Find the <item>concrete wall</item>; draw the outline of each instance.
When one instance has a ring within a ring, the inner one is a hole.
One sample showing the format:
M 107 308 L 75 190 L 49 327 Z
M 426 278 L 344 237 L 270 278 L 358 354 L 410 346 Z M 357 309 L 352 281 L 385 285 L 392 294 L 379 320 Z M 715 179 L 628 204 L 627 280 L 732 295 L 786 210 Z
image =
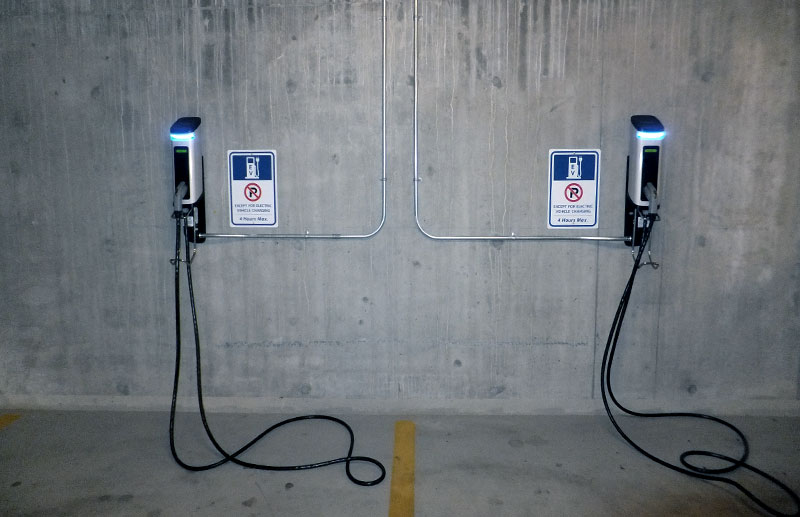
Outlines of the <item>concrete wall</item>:
M 7 1 L 0 6 L 0 211 L 3 228 L 0 250 L 0 406 L 167 408 L 174 356 L 171 193 L 169 126 L 178 116 L 202 116 L 210 232 L 227 232 L 226 151 L 233 149 L 275 149 L 278 156 L 279 232 L 359 233 L 375 228 L 381 217 L 381 5 L 379 1 L 155 0 L 59 2 Z M 420 218 L 426 230 L 439 234 L 558 234 L 546 229 L 547 155 L 550 148 L 601 148 L 600 228 L 589 235 L 621 235 L 625 162 L 630 114 L 655 113 L 668 127 L 662 184 L 663 219 L 654 232 L 653 252 L 660 269 L 642 269 L 623 333 L 615 380 L 621 395 L 642 407 L 716 408 L 728 412 L 800 412 L 800 210 L 796 144 L 800 139 L 800 7 L 793 1 L 420 0 Z M 412 85 L 412 1 L 390 0 L 387 37 L 388 219 L 371 240 L 208 241 L 194 261 L 206 392 L 215 408 L 244 409 L 391 411 L 594 411 L 600 408 L 598 370 L 606 335 L 632 261 L 629 250 L 617 243 L 554 242 L 435 242 L 422 235 L 413 222 Z M 193 394 L 190 347 L 184 353 L 186 398 Z

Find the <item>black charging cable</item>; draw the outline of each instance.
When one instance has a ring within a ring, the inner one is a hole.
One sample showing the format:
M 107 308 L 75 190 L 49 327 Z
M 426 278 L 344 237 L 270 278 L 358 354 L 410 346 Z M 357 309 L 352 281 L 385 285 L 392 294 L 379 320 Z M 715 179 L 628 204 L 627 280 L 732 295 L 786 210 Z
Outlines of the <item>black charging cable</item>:
M 229 462 L 248 468 L 271 471 L 292 471 L 312 469 L 340 463 L 344 463 L 347 476 L 353 483 L 363 486 L 373 486 L 379 484 L 385 477 L 386 470 L 380 461 L 370 457 L 352 455 L 354 447 L 354 434 L 351 427 L 344 421 L 336 417 L 325 415 L 306 415 L 286 419 L 268 428 L 233 453 L 229 453 L 219 444 L 211 430 L 206 417 L 203 400 L 199 335 L 192 280 L 191 263 L 188 259 L 190 249 L 188 227 L 184 224 L 186 215 L 176 211 L 174 215 L 176 222 L 176 234 L 175 257 L 172 261 L 175 267 L 175 308 L 176 330 L 176 351 L 175 368 L 169 426 L 169 437 L 172 456 L 181 467 L 191 471 L 201 471 L 208 470 Z M 196 367 L 196 384 L 199 412 L 205 432 L 209 440 L 223 458 L 208 464 L 192 465 L 181 460 L 176 450 L 174 434 L 177 399 L 180 374 L 181 350 L 180 284 L 181 244 L 181 231 L 182 227 L 186 249 L 186 267 L 194 336 Z M 346 456 L 310 464 L 278 466 L 249 462 L 238 457 L 271 432 L 286 425 L 303 420 L 327 420 L 338 424 L 345 428 L 349 435 L 349 446 Z M 359 479 L 352 474 L 350 464 L 354 462 L 367 462 L 378 468 L 379 476 L 371 480 Z
M 749 454 L 749 444 L 742 431 L 732 424 L 720 418 L 705 414 L 688 412 L 660 412 L 646 413 L 628 409 L 619 402 L 613 392 L 611 382 L 611 369 L 623 321 L 630 298 L 636 274 L 639 269 L 643 254 L 657 216 L 650 214 L 645 219 L 641 245 L 634 261 L 634 265 L 614 317 L 603 355 L 601 370 L 601 390 L 604 407 L 613 426 L 626 442 L 639 452 L 653 461 L 673 470 L 693 477 L 726 483 L 733 486 L 771 515 L 784 516 L 800 516 L 800 500 L 795 492 L 782 482 L 765 472 L 745 462 Z M 737 458 L 707 450 L 688 450 L 679 455 L 681 466 L 666 461 L 647 451 L 636 443 L 622 430 L 612 413 L 608 398 L 613 402 L 614 406 L 628 415 L 648 418 L 681 417 L 699 418 L 716 422 L 732 430 L 739 438 L 743 447 L 741 455 Z M 719 475 L 731 472 L 740 468 L 744 468 L 764 478 L 788 494 L 798 510 L 790 514 L 780 512 L 767 504 L 735 480 Z M 689 462 L 689 457 L 709 457 L 726 462 L 727 466 L 719 468 L 711 468 L 695 465 Z

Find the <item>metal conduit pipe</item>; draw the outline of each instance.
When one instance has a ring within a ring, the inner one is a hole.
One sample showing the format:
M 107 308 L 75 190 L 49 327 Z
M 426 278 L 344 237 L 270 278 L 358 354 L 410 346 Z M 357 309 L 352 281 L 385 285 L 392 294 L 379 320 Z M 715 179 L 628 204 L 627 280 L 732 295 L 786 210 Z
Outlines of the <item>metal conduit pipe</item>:
M 386 173 L 387 169 L 386 104 L 386 72 L 387 50 L 386 40 L 387 20 L 387 0 L 383 0 L 382 5 L 382 53 L 381 72 L 382 76 L 381 85 L 381 133 L 382 155 L 381 192 L 381 220 L 375 229 L 367 233 L 362 234 L 316 233 L 280 234 L 259 233 L 247 234 L 201 233 L 200 238 L 237 239 L 365 239 L 376 235 L 382 228 L 386 220 L 386 201 L 387 197 L 386 188 L 387 177 Z
M 432 234 L 423 228 L 419 217 L 419 158 L 418 135 L 418 86 L 419 82 L 418 67 L 418 21 L 420 17 L 418 7 L 418 0 L 414 0 L 413 15 L 413 73 L 414 81 L 413 104 L 413 148 L 414 154 L 413 158 L 414 176 L 414 211 L 416 224 L 421 233 L 430 239 L 454 241 L 502 241 L 509 240 L 532 241 L 626 241 L 625 236 L 547 236 L 515 235 L 512 231 L 512 235 L 457 235 L 441 236 Z

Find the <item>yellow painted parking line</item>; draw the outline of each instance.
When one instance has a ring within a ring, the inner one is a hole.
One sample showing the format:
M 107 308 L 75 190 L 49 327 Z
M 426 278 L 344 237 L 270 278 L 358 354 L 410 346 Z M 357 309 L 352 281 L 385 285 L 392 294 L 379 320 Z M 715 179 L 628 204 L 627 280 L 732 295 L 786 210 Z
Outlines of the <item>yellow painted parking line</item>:
M 413 421 L 396 421 L 395 426 L 394 451 L 390 492 L 389 517 L 413 517 L 414 513 L 415 448 L 415 425 Z
M 0 414 L 0 430 L 5 428 L 15 421 L 20 418 L 20 414 Z

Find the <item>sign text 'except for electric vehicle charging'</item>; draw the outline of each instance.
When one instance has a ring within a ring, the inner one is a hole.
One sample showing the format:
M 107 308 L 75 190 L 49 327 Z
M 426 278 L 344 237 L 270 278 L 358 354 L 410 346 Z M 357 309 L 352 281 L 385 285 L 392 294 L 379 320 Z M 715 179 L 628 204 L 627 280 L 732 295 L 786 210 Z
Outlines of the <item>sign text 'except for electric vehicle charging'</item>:
M 277 212 L 275 170 L 276 172 L 276 157 L 274 151 L 228 151 L 230 211 L 230 226 L 235 227 L 245 226 L 256 227 L 276 227 L 278 223 Z
M 549 150 L 549 176 L 547 229 L 598 228 L 597 210 L 598 204 L 598 184 L 600 165 L 600 150 L 573 149 L 575 150 Z

